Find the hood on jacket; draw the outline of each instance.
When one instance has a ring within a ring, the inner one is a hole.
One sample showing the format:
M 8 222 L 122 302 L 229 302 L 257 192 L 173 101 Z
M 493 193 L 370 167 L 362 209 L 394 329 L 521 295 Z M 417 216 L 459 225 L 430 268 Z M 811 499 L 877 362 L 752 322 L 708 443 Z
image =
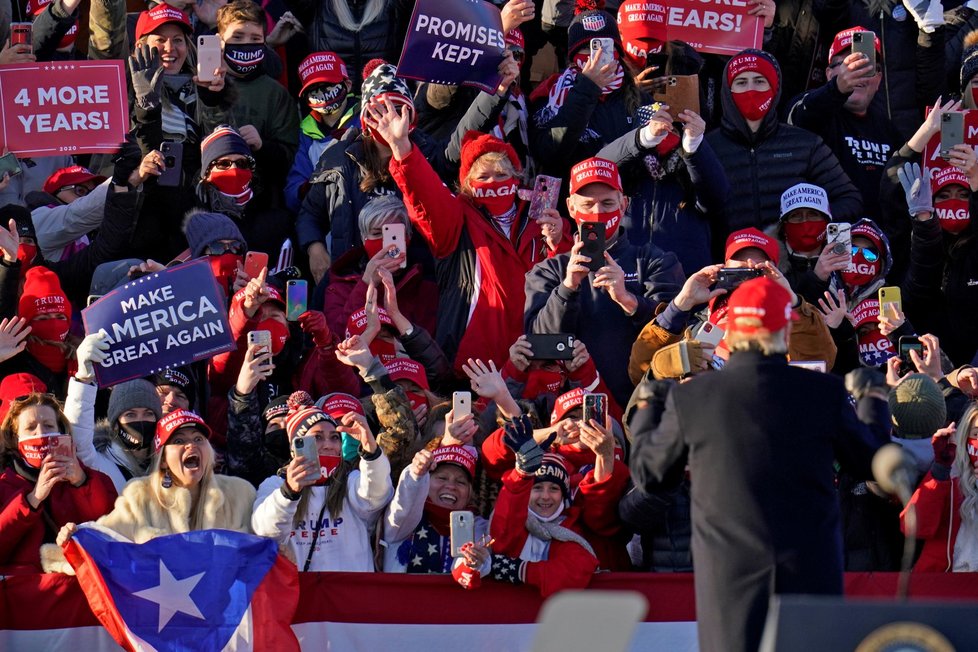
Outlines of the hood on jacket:
M 880 274 L 872 281 L 862 286 L 858 286 L 848 299 L 849 309 L 855 307 L 858 303 L 875 294 L 877 290 L 885 284 L 887 275 L 892 267 L 893 262 L 888 238 L 881 228 L 872 220 L 868 218 L 862 218 L 852 224 L 852 228 L 863 226 L 872 229 L 882 243 L 880 254 L 882 261 Z M 837 271 L 832 274 L 831 286 L 833 290 L 844 287 L 841 276 Z
M 24 202 L 28 209 L 32 212 L 38 208 L 51 205 L 58 206 L 66 205 L 60 200 L 52 194 L 39 190 L 29 192 L 25 195 Z
M 736 55 L 753 55 L 765 59 L 773 65 L 777 73 L 778 86 L 773 99 L 771 108 L 762 120 L 757 133 L 752 135 L 745 119 L 735 105 L 727 77 L 727 73 L 730 63 L 728 62 L 723 71 L 721 97 L 723 113 L 721 124 L 721 129 L 736 140 L 747 143 L 751 143 L 765 140 L 777 129 L 779 121 L 777 109 L 783 90 L 783 82 L 781 69 L 776 59 L 766 52 L 757 49 L 747 48 Z

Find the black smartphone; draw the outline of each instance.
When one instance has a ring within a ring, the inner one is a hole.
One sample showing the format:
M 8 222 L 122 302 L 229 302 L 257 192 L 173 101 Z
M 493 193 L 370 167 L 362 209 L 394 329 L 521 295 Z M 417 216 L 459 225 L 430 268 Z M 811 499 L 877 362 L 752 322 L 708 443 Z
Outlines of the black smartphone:
M 898 341 L 898 350 L 901 363 L 901 374 L 916 371 L 916 367 L 909 355 L 911 350 L 916 350 L 919 357 L 923 358 L 924 352 L 924 345 L 918 336 L 901 336 Z
M 182 167 L 183 143 L 166 141 L 160 145 L 160 151 L 163 155 L 165 168 L 157 179 L 157 183 L 161 186 L 172 187 L 177 187 L 181 185 L 182 177 Z
M 606 230 L 603 222 L 581 222 L 579 230 L 580 238 L 584 244 L 580 252 L 581 254 L 590 258 L 590 262 L 585 265 L 594 273 L 605 265 L 604 253 L 606 246 Z
M 944 112 L 941 117 L 941 129 L 940 156 L 945 159 L 950 159 L 950 151 L 953 146 L 964 143 L 964 113 L 960 112 Z
M 0 177 L 7 173 L 11 178 L 22 173 L 22 169 L 19 161 L 14 153 L 8 153 L 0 157 Z
M 563 333 L 555 334 L 527 334 L 527 340 L 531 347 L 532 353 L 529 357 L 533 360 L 568 360 L 573 359 L 573 353 L 575 337 L 571 334 Z
M 726 289 L 729 293 L 745 281 L 762 276 L 764 272 L 760 269 L 746 268 L 721 268 L 717 274 L 716 289 Z

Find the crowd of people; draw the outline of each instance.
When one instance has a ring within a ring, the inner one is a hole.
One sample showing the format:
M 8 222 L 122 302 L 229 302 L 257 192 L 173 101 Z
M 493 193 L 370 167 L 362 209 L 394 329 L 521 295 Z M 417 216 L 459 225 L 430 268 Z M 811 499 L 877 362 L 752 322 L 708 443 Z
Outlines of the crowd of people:
M 736 505 L 711 504 L 706 525 L 690 515 L 715 480 L 710 464 L 751 466 L 763 455 L 798 456 L 745 438 L 711 458 L 694 452 L 709 421 L 794 418 L 806 428 L 838 429 L 837 454 L 810 456 L 824 505 L 838 505 L 842 547 L 830 536 L 810 540 L 814 558 L 850 571 L 898 570 L 907 512 L 868 478 L 867 449 L 892 439 L 915 460 L 919 570 L 978 570 L 978 241 L 978 162 L 973 144 L 940 145 L 943 117 L 978 107 L 978 17 L 974 1 L 858 0 L 835 2 L 748 0 L 750 18 L 764 23 L 763 47 L 726 57 L 647 38 L 617 19 L 618 2 L 531 0 L 498 1 L 506 45 L 496 92 L 400 78 L 396 65 L 413 4 L 399 0 L 165 0 L 127 18 L 125 1 L 14 0 L 12 22 L 33 22 L 33 43 L 4 42 L 0 66 L 42 60 L 125 59 L 130 132 L 114 155 L 27 157 L 0 181 L 0 574 L 71 571 L 60 549 L 80 524 L 93 521 L 137 542 L 196 529 L 225 528 L 273 538 L 301 571 L 445 573 L 470 590 L 487 580 L 532 585 L 543 595 L 586 585 L 599 571 L 687 572 L 709 555 L 696 536 L 742 542 L 746 551 L 765 547 L 744 536 Z M 80 311 L 126 282 L 200 259 L 206 259 L 223 294 L 234 350 L 105 388 L 96 380 L 112 344 L 106 332 L 84 332 Z M 744 345 L 739 284 L 759 279 L 791 317 L 751 327 L 787 333 L 779 342 Z M 758 352 L 803 366 L 767 405 L 745 398 L 758 384 L 743 362 Z M 677 107 L 651 99 L 662 76 L 694 77 L 699 101 Z M 216 34 L 224 55 L 214 71 L 197 67 L 197 38 Z M 557 202 L 530 211 L 539 174 L 561 180 Z M 452 514 L 465 509 L 474 515 L 472 540 L 453 550 Z M 549 42 L 560 68 L 534 85 L 530 65 Z M 308 280 L 308 311 L 288 315 L 287 283 Z M 873 434 L 858 423 L 856 402 L 873 395 Z M 266 267 L 245 271 L 247 252 L 267 253 Z M 733 583 L 743 567 L 717 568 L 712 576 Z M 853 45 L 856 36 L 875 39 L 871 55 Z M 611 39 L 611 56 L 592 47 L 592 39 Z M 384 239 L 389 228 L 404 234 L 402 247 Z M 88 47 L 74 36 L 87 15 Z M 771 501 L 791 515 L 788 495 Z M 880 303 L 881 287 L 900 297 Z

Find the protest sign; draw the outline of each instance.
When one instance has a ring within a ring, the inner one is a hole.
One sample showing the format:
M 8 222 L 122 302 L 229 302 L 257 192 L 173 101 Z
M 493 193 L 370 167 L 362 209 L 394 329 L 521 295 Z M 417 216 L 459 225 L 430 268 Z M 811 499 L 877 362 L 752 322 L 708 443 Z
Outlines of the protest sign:
M 937 169 L 948 167 L 950 164 L 940 156 L 941 144 L 941 134 L 939 130 L 937 133 L 932 136 L 925 147 L 924 160 L 926 167 Z M 960 112 L 964 114 L 964 143 L 978 148 L 978 111 L 974 110 L 965 110 Z M 929 115 L 932 107 L 925 108 L 925 115 Z
M 122 61 L 79 61 L 25 63 L 0 66 L 0 145 L 21 157 L 83 154 L 117 151 L 128 129 L 127 91 Z
M 100 388 L 211 357 L 235 348 L 224 306 L 224 300 L 207 260 L 199 259 L 134 280 L 107 294 L 81 312 L 87 335 L 103 329 L 108 335 L 109 351 L 106 361 L 95 365 L 96 377 Z
M 620 4 L 618 20 L 627 54 L 638 57 L 645 57 L 648 44 L 676 40 L 685 41 L 699 52 L 726 55 L 732 55 L 746 48 L 761 48 L 763 41 L 763 20 L 747 13 L 753 7 L 745 0 L 661 0 L 654 2 L 639 0 L 629 0 Z
M 491 4 L 482 0 L 455 0 L 449 3 L 442 0 L 417 0 L 398 65 L 398 77 L 444 84 L 472 86 L 493 94 L 502 80 L 497 68 L 504 58 L 505 44 L 500 12 Z

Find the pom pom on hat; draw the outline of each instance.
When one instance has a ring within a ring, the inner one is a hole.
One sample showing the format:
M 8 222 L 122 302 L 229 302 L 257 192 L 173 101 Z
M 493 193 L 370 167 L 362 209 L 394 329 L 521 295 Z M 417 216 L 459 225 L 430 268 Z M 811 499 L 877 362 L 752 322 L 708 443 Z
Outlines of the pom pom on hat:
M 601 10 L 605 9 L 605 0 L 576 0 L 575 9 L 575 15 L 587 11 Z

